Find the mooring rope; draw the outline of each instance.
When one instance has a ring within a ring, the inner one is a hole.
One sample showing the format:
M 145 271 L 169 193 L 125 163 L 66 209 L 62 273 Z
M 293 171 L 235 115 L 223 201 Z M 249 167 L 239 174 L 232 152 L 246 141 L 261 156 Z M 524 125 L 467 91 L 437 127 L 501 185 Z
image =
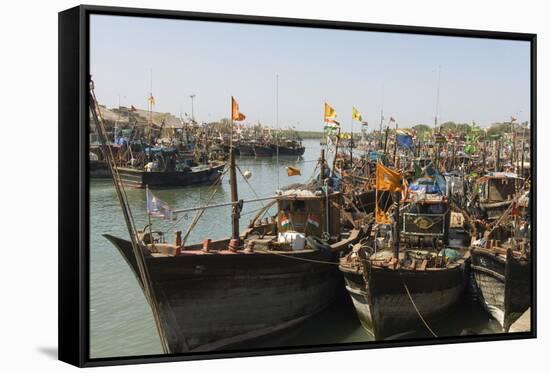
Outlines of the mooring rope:
M 314 263 L 318 264 L 339 265 L 339 263 L 324 261 L 319 260 L 311 259 L 296 257 L 289 255 L 282 254 L 267 250 L 260 250 L 254 249 L 255 252 L 265 253 L 266 254 L 270 254 L 296 260 Z
M 402 275 L 401 269 L 399 269 L 399 274 L 407 294 L 412 305 L 420 319 L 429 332 L 431 333 L 433 337 L 437 338 L 438 337 L 436 333 L 432 330 L 424 318 L 421 314 L 416 305 L 406 284 Z

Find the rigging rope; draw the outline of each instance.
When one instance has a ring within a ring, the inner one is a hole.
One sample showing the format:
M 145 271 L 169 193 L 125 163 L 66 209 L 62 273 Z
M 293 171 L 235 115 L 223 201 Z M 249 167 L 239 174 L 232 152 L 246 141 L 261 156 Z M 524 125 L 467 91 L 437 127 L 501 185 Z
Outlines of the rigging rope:
M 339 263 L 324 261 L 319 260 L 311 259 L 296 257 L 275 252 L 267 250 L 262 250 L 254 249 L 255 252 L 259 252 L 261 253 L 274 255 L 296 260 L 301 261 L 309 262 L 319 264 L 335 265 L 339 265 Z
M 187 219 L 187 214 L 184 214 L 174 222 L 170 227 L 166 229 L 161 233 L 165 234 L 170 231 L 181 222 L 182 219 Z M 220 185 L 224 175 L 226 174 L 228 169 L 225 169 L 223 172 L 216 181 L 211 187 L 212 188 L 216 187 Z M 199 205 L 201 200 L 200 195 L 200 188 L 199 191 Z M 208 205 L 209 199 L 206 206 L 203 206 L 206 208 Z
M 101 111 L 98 105 L 94 90 L 93 81 L 90 81 L 90 110 L 97 127 L 98 133 L 101 139 L 103 153 L 108 160 L 114 184 L 131 240 L 133 254 L 134 254 L 140 278 L 142 282 L 145 297 L 150 305 L 154 318 L 155 323 L 164 353 L 170 353 L 170 349 L 166 333 L 162 324 L 156 296 L 145 260 L 141 245 L 138 241 L 137 232 L 134 219 L 129 205 L 128 198 L 117 167 L 111 147 L 107 145 L 108 139 Z M 185 338 L 182 338 L 186 348 L 188 348 Z
M 185 244 L 191 232 L 194 228 L 206 210 L 206 208 L 214 196 L 217 190 L 214 186 L 210 187 L 212 188 L 212 192 L 209 197 L 206 204 L 205 208 L 198 210 L 193 219 L 184 237 L 183 236 L 181 247 L 185 246 Z M 228 169 L 226 169 L 220 176 L 218 179 L 217 183 L 221 183 L 221 181 L 223 177 L 226 173 Z

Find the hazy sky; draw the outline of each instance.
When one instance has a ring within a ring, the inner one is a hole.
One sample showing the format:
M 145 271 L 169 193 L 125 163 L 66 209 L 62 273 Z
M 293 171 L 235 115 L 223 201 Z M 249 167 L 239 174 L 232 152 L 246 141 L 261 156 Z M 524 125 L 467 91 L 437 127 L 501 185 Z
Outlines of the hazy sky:
M 436 107 L 438 71 L 441 65 L 439 112 L 439 121 L 476 122 L 483 126 L 515 116 L 521 121 L 530 119 L 530 63 L 528 42 L 314 29 L 94 15 L 91 19 L 91 69 L 98 99 L 109 107 L 118 106 L 119 96 L 122 105 L 146 108 L 152 72 L 152 89 L 156 102 L 155 111 L 170 112 L 176 115 L 192 112 L 190 94 L 195 94 L 194 106 L 195 116 L 199 121 L 214 121 L 230 115 L 230 97 L 235 96 L 248 122 L 275 125 L 276 75 L 279 74 L 279 127 L 291 125 L 304 130 L 323 130 L 323 104 L 325 100 L 334 107 L 345 130 L 351 129 L 351 105 L 357 106 L 371 130 L 378 128 L 382 107 L 386 118 L 393 116 L 403 128 L 420 123 L 433 124 Z

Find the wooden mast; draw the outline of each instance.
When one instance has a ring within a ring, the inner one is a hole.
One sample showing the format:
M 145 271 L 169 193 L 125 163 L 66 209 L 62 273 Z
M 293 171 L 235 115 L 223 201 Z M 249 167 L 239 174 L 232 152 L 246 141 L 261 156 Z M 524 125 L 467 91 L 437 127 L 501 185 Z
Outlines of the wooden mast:
M 236 166 L 235 164 L 234 149 L 232 145 L 230 148 L 230 162 L 229 166 L 230 184 L 231 193 L 232 211 L 232 239 L 236 239 L 239 240 L 239 226 L 240 210 L 240 206 L 237 204 L 238 200 L 238 194 L 236 178 Z
M 396 121 L 396 130 L 394 140 L 394 146 L 393 163 L 395 168 L 397 168 L 397 136 L 398 124 Z
M 501 140 L 500 138 L 496 140 L 496 145 L 495 164 L 495 172 L 498 172 L 500 167 L 500 158 L 501 144 Z
M 393 250 L 393 258 L 399 259 L 400 240 L 399 217 L 399 213 L 401 193 L 397 192 L 399 193 L 394 193 L 394 197 L 396 201 L 394 207 L 394 225 L 393 246 L 392 244 Z
M 95 95 L 93 82 L 90 78 L 89 86 L 90 100 L 89 104 L 92 117 L 96 125 L 101 143 L 103 153 L 108 163 L 112 176 L 115 189 L 123 214 L 131 242 L 133 252 L 138 270 L 139 277 L 142 283 L 145 297 L 151 308 L 163 351 L 166 354 L 172 352 L 161 314 L 160 307 L 144 255 L 144 251 L 143 242 L 139 241 L 138 234 L 126 194 L 111 149 L 108 145 L 108 139 L 102 115 Z M 184 338 L 185 347 L 187 348 L 186 342 Z
M 238 194 L 236 176 L 236 169 L 234 152 L 233 141 L 233 127 L 234 123 L 233 112 L 233 99 L 232 97 L 231 106 L 231 124 L 230 144 L 229 173 L 230 179 L 231 201 L 233 203 L 232 208 L 231 220 L 232 222 L 232 234 L 231 238 L 239 244 L 240 242 L 239 229 L 240 207 L 238 203 Z

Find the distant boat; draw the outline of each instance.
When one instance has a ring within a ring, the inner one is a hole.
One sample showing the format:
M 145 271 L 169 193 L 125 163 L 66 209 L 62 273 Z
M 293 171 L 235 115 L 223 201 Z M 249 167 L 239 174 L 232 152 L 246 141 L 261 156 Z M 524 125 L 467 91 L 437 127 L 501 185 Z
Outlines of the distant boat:
M 256 157 L 270 157 L 274 155 L 274 150 L 269 144 L 265 144 L 255 143 L 253 145 L 254 153 Z
M 219 178 L 225 166 L 224 162 L 212 162 L 208 165 L 201 165 L 194 167 L 189 167 L 183 170 L 165 171 L 148 171 L 132 168 L 127 168 L 119 167 L 118 172 L 124 185 L 133 188 L 144 188 L 148 186 L 152 188 L 183 187 L 201 185 L 209 185 L 215 183 Z
M 273 149 L 273 155 L 277 155 L 277 149 L 278 147 L 279 156 L 302 156 L 305 152 L 305 148 L 300 141 L 281 141 L 281 144 L 272 144 L 271 146 Z
M 249 142 L 241 141 L 238 146 L 237 148 L 239 152 L 240 156 L 255 156 L 254 148 L 253 144 Z
M 178 149 L 172 148 L 153 148 L 149 147 L 144 150 L 145 155 L 149 161 L 143 168 L 131 167 L 116 167 L 122 183 L 126 186 L 136 188 L 144 188 L 148 186 L 152 188 L 183 187 L 197 185 L 207 185 L 215 183 L 219 178 L 225 166 L 224 162 L 213 161 L 206 164 L 193 165 L 194 161 L 187 159 L 185 163 L 180 161 Z
M 101 145 L 90 145 L 88 168 L 88 173 L 90 178 L 94 179 L 99 178 L 111 178 L 111 174 L 108 163 L 105 158 L 101 149 Z M 118 161 L 121 156 L 120 152 L 121 146 L 114 144 L 110 144 L 109 147 L 114 156 Z

